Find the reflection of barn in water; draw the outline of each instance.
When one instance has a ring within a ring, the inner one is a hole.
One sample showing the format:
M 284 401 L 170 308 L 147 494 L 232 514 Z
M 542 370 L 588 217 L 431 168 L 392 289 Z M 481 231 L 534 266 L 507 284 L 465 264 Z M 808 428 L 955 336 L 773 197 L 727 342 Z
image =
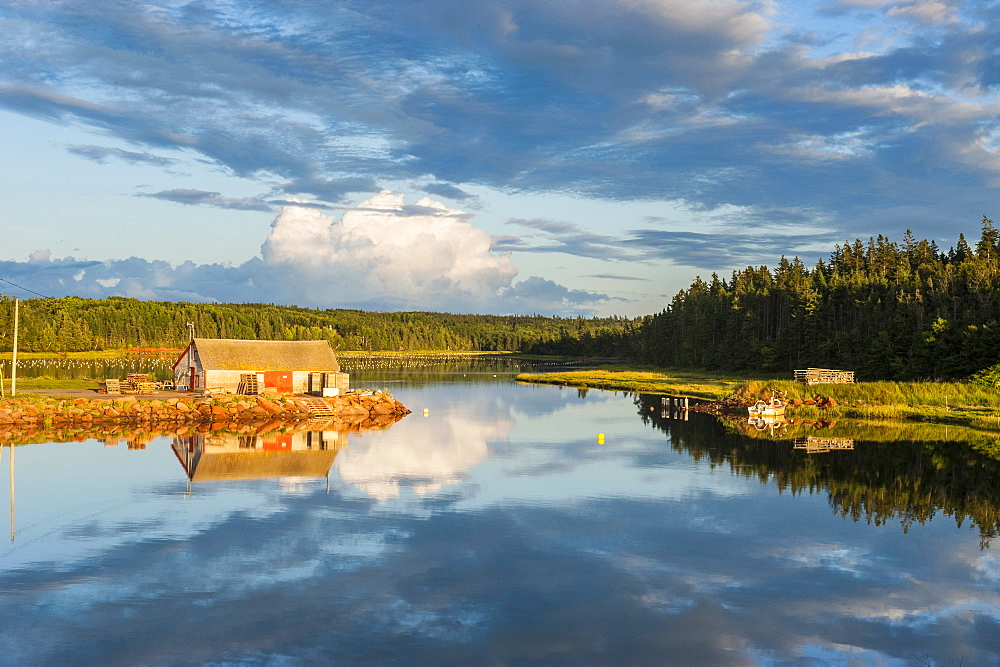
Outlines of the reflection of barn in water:
M 804 436 L 795 439 L 793 445 L 794 449 L 804 450 L 808 453 L 823 453 L 835 450 L 854 450 L 854 439 L 846 438 Z
M 173 449 L 191 482 L 255 479 L 282 477 L 324 477 L 328 475 L 338 451 L 347 447 L 347 431 L 321 430 L 321 424 L 316 424 L 316 430 L 303 430 L 253 435 L 238 435 L 218 432 L 173 437 Z

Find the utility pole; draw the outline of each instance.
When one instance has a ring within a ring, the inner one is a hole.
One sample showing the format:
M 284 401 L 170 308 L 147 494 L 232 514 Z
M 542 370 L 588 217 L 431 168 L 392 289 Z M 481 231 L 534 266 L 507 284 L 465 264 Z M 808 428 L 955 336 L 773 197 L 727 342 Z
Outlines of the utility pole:
M 14 299 L 14 322 L 13 345 L 12 359 L 11 382 L 11 396 L 16 396 L 16 390 L 17 361 L 18 345 L 19 308 L 19 300 L 16 296 Z

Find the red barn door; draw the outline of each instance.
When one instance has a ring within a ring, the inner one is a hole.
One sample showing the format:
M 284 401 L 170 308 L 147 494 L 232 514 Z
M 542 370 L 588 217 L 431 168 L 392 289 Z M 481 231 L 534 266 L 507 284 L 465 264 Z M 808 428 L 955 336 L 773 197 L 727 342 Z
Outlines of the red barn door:
M 273 387 L 283 393 L 292 393 L 292 371 L 264 371 L 264 387 Z

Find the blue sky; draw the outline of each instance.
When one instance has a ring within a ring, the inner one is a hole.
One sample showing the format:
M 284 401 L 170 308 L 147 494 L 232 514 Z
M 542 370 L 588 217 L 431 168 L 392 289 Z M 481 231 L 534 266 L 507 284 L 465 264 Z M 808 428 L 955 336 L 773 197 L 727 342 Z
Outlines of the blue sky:
M 256 301 L 380 310 L 640 315 L 658 311 L 694 278 L 799 255 L 809 265 L 846 240 L 882 233 L 898 240 L 907 228 L 947 249 L 962 231 L 975 238 L 982 215 L 994 216 L 1000 175 L 1000 7 L 996 2 L 843 0 L 796 2 L 713 0 L 351 2 L 124 2 L 7 0 L 0 7 L 0 171 L 5 242 L 0 248 L 0 277 L 40 293 L 209 301 Z M 5 284 L 5 293 L 30 296 Z

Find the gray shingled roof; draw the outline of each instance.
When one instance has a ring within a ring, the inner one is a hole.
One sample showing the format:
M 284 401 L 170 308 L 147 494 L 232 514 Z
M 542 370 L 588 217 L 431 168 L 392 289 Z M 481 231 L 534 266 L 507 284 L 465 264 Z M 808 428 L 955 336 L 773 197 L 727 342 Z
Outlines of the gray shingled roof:
M 214 339 L 194 338 L 194 344 L 204 369 L 208 370 L 279 371 L 301 370 L 310 371 L 339 371 L 340 367 L 335 354 L 327 341 L 277 341 Z

